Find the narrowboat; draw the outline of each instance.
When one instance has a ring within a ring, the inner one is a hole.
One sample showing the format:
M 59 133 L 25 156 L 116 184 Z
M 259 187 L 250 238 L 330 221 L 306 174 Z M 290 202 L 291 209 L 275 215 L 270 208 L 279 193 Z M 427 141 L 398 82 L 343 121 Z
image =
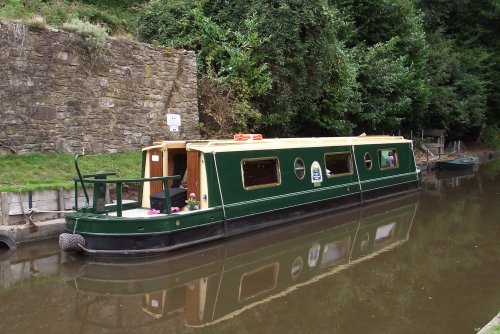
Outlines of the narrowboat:
M 134 179 L 113 178 L 113 173 L 81 174 L 78 165 L 79 155 L 74 159 L 78 176 L 75 180 L 75 194 L 81 187 L 85 195 L 85 203 L 79 206 L 75 201 L 75 212 L 65 215 L 65 233 L 60 235 L 59 244 L 64 251 L 78 251 L 93 255 L 137 255 L 154 254 L 213 240 L 237 235 L 332 211 L 345 209 L 384 198 L 407 194 L 420 188 L 420 175 L 414 158 L 412 141 L 397 136 L 377 136 L 263 139 L 255 135 L 241 135 L 229 140 L 173 141 L 156 142 L 142 150 L 142 176 Z M 127 183 L 139 184 L 135 200 L 125 200 L 122 195 Z M 106 200 L 110 188 L 115 195 L 112 203 Z
M 148 257 L 124 259 L 69 256 L 60 268 L 60 278 L 76 290 L 75 314 L 84 327 L 90 331 L 97 332 L 106 328 L 147 329 L 151 331 L 169 324 L 183 332 L 184 327 L 191 328 L 214 325 L 236 316 L 259 305 L 282 298 L 299 289 L 335 275 L 341 275 L 345 269 L 360 265 L 388 252 L 396 252 L 398 247 L 409 240 L 412 225 L 418 205 L 418 195 L 394 198 L 312 218 L 272 229 L 249 234 L 238 238 L 192 247 L 158 257 Z M 345 293 L 352 286 L 340 283 L 335 288 L 343 303 L 350 303 Z M 343 282 L 342 278 L 330 282 Z

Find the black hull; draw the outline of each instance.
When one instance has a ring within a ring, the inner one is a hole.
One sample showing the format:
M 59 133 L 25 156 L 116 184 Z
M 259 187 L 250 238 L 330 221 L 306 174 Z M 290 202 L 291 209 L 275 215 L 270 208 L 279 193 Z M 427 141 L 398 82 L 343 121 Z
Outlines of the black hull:
M 133 255 L 140 256 L 165 252 L 180 248 L 227 237 L 232 237 L 299 220 L 327 213 L 338 211 L 389 198 L 409 196 L 419 189 L 421 183 L 417 180 L 405 183 L 369 191 L 341 197 L 306 204 L 227 220 L 227 222 L 220 221 L 179 231 L 149 234 L 119 234 L 121 235 L 80 233 L 85 239 L 85 247 L 81 248 L 87 254 L 100 256 L 115 255 Z

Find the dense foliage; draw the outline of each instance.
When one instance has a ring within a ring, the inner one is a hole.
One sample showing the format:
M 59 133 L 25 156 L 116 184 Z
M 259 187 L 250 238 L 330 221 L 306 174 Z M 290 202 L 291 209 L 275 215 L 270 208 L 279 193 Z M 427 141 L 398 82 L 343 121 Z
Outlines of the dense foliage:
M 480 134 L 491 143 L 500 142 L 500 51 L 499 23 L 500 19 L 500 2 L 495 0 L 318 0 L 314 2 L 299 0 L 127 0 L 41 1 L 7 0 L 0 8 L 0 16 L 6 17 L 42 14 L 50 24 L 60 25 L 75 18 L 105 25 L 110 33 L 128 32 L 147 42 L 189 49 L 197 52 L 202 130 L 209 136 L 224 136 L 237 131 L 258 131 L 270 136 L 312 135 L 343 135 L 367 133 L 406 133 L 427 128 L 445 128 L 451 139 L 468 135 L 475 138 Z
M 217 115 L 219 119 L 240 119 L 220 131 L 259 130 L 270 135 L 331 135 L 358 134 L 362 132 L 391 133 L 428 128 L 446 128 L 452 137 L 478 133 L 487 121 L 498 124 L 498 51 L 497 22 L 500 18 L 498 2 L 493 0 L 470 1 L 384 0 L 322 0 L 311 2 L 296 0 L 177 0 L 173 1 L 153 0 L 139 14 L 138 32 L 143 40 L 197 50 L 201 80 L 213 80 L 225 88 L 214 94 L 214 89 L 201 90 L 202 100 L 201 111 L 206 114 Z

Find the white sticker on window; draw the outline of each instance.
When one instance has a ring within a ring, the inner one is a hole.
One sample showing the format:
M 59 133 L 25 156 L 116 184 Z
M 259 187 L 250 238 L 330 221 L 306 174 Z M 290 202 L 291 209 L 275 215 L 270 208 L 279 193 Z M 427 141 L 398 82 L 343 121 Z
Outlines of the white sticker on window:
M 314 161 L 311 166 L 311 181 L 314 185 L 315 186 L 320 186 L 323 181 L 322 173 L 320 164 L 316 161 Z

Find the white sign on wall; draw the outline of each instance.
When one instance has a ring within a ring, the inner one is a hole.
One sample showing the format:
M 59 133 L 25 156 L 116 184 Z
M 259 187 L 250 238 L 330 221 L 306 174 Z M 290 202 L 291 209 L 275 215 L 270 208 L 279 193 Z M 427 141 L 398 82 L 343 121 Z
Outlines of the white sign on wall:
M 179 114 L 167 114 L 167 125 L 168 125 L 171 132 L 177 132 L 179 131 L 179 127 L 181 124 L 181 118 Z
M 167 114 L 167 125 L 173 127 L 171 126 L 175 126 L 177 127 L 181 126 L 181 118 L 179 114 Z

